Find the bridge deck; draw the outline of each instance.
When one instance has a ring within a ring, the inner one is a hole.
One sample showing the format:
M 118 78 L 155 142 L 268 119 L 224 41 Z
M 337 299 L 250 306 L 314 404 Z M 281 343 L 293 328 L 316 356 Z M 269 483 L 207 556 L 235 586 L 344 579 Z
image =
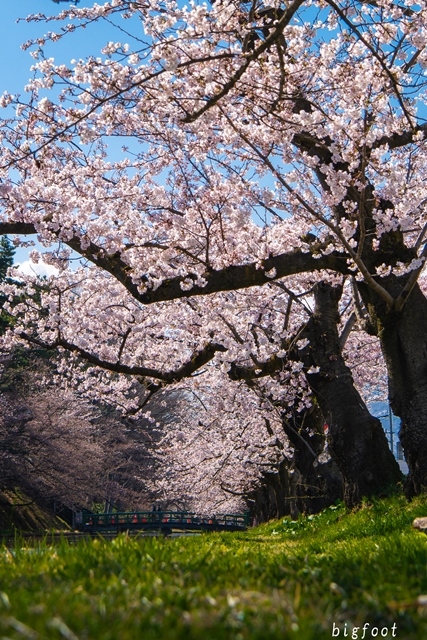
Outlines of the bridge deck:
M 246 529 L 249 523 L 247 514 L 225 514 L 208 517 L 203 517 L 187 512 L 161 511 L 147 511 L 143 512 L 125 512 L 94 514 L 90 513 L 81 513 L 76 523 L 76 528 L 82 531 L 101 531 L 150 530 L 160 530 L 166 532 L 174 530 L 185 530 L 192 531 L 201 530 L 224 531 L 241 531 Z

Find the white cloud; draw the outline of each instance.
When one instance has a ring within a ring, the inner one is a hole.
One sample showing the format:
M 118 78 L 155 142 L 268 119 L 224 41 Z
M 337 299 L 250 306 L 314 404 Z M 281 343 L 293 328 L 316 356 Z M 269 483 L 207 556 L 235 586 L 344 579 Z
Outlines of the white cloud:
M 15 266 L 22 272 L 26 274 L 33 275 L 47 276 L 56 275 L 60 272 L 58 269 L 52 265 L 47 264 L 42 261 L 36 264 L 30 260 L 27 260 Z

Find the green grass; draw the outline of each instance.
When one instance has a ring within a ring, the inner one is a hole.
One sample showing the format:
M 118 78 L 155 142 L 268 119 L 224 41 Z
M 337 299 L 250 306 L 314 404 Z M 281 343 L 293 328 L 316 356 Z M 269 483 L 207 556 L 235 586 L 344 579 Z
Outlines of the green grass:
M 26 547 L 17 542 L 13 550 L 0 546 L 0 639 L 130 640 L 175 639 L 223 640 L 272 639 L 321 640 L 332 637 L 333 623 L 351 638 L 351 628 L 370 624 L 366 638 L 370 638 L 370 627 L 388 628 L 388 638 L 392 638 L 392 625 L 396 624 L 395 637 L 405 640 L 418 640 L 427 637 L 427 610 L 417 598 L 427 593 L 427 536 L 411 529 L 412 519 L 427 514 L 427 495 L 408 504 L 399 496 L 366 505 L 356 513 L 347 513 L 342 506 L 330 508 L 318 515 L 300 519 L 296 522 L 286 519 L 260 526 L 245 533 L 207 534 L 199 537 L 170 539 L 117 537 L 114 541 L 92 540 L 72 546 L 65 541 L 51 546 L 48 542 Z M 361 628 L 355 637 L 362 638 Z

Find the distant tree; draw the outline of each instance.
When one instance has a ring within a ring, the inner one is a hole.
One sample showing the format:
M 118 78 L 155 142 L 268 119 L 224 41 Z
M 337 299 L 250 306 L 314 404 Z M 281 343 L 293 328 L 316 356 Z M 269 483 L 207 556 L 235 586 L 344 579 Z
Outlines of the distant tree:
M 140 462 L 147 450 L 144 439 L 137 440 L 130 435 L 121 421 L 121 416 L 107 407 L 100 407 L 83 398 L 73 391 L 52 383 L 53 361 L 42 357 L 47 355 L 28 351 L 15 354 L 3 367 L 0 398 L 0 488 L 12 488 L 18 485 L 27 495 L 42 500 L 55 500 L 69 507 L 91 507 L 94 502 L 131 508 L 141 503 L 147 504 L 146 485 L 135 478 L 144 476 Z
M 3 235 L 0 239 L 0 284 L 6 280 L 7 271 L 13 264 L 15 251 L 14 247 L 7 237 Z M 0 335 L 2 335 L 9 324 L 11 319 L 11 317 L 4 311 L 3 306 L 6 300 L 6 297 L 0 289 Z
M 0 282 L 5 280 L 7 271 L 13 264 L 15 251 L 14 247 L 10 241 L 5 235 L 0 238 Z

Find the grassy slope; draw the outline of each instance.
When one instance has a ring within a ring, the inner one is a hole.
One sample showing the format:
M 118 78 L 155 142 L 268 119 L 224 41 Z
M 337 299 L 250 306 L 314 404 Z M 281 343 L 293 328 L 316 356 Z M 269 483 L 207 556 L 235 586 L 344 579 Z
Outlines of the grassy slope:
M 49 510 L 39 505 L 34 501 L 17 488 L 14 490 L 0 490 L 0 535 L 12 532 L 16 530 L 24 532 L 63 530 L 69 528 L 67 524 L 57 517 Z
M 366 621 L 380 628 L 397 625 L 396 638 L 418 640 L 427 636 L 427 620 L 417 602 L 417 597 L 427 593 L 427 536 L 411 529 L 413 517 L 427 514 L 427 497 L 419 498 L 409 505 L 400 497 L 393 497 L 347 515 L 342 507 L 328 509 L 324 513 L 291 523 L 288 519 L 261 526 L 246 533 L 204 535 L 196 538 L 160 539 L 130 539 L 122 536 L 111 542 L 96 540 L 72 547 L 65 542 L 52 548 L 47 543 L 34 548 L 0 549 L 0 636 L 12 639 L 31 638 L 81 640 L 198 639 L 209 640 L 276 639 L 320 640 L 332 637 L 332 623 L 362 626 Z

